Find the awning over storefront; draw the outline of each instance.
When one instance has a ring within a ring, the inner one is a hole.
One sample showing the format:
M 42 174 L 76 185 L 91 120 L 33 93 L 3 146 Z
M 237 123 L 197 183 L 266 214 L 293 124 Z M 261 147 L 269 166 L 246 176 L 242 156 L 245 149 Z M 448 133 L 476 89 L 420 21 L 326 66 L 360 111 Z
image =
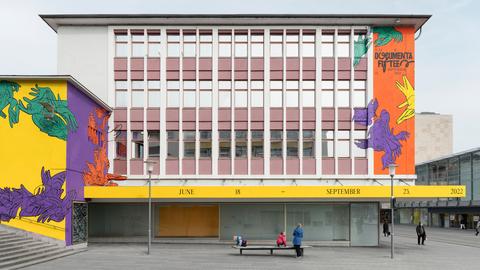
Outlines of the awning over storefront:
M 158 199 L 251 199 L 280 199 L 284 198 L 289 199 L 365 199 L 369 198 L 376 199 L 390 198 L 390 186 L 152 186 L 151 197 Z M 447 186 L 394 186 L 394 197 L 399 199 L 418 198 L 456 198 L 465 197 L 466 190 L 465 186 L 455 185 Z M 94 199 L 137 199 L 148 198 L 149 194 L 147 186 L 110 186 L 106 187 L 94 186 L 85 186 L 84 193 L 85 198 Z

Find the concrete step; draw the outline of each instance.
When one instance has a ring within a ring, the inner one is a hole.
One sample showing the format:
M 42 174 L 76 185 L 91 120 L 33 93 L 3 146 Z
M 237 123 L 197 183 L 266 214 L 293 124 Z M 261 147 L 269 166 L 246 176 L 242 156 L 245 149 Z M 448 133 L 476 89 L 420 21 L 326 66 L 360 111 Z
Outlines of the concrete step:
M 39 241 L 33 241 L 35 242 L 20 244 L 22 245 L 17 245 L 0 248 L 0 254 L 2 254 L 4 252 L 8 252 L 13 250 L 17 250 L 19 249 L 32 247 L 41 246 L 50 243 L 46 243 Z
M 41 242 L 37 242 L 31 244 L 13 247 L 4 250 L 0 250 L 0 257 L 2 258 L 5 256 L 9 256 L 17 254 L 22 254 L 29 251 L 34 250 L 42 249 L 52 247 L 59 247 L 58 245 L 47 243 Z
M 31 243 L 36 241 L 30 238 L 23 238 L 25 239 L 21 239 L 10 241 L 6 243 L 1 243 L 0 245 L 0 249 L 7 247 L 21 245 Z
M 2 256 L 2 262 L 5 262 L 18 259 L 23 258 L 26 256 L 31 256 L 39 254 L 43 254 L 51 252 L 60 250 L 64 250 L 65 249 L 58 246 L 51 246 L 49 247 L 45 247 L 39 248 L 32 250 L 26 250 L 20 253 L 13 254 L 5 256 Z
M 85 247 L 84 249 L 68 250 L 62 253 L 52 256 L 42 258 L 33 260 L 31 261 L 25 262 L 10 266 L 4 269 L 12 270 L 15 269 L 20 269 L 25 267 L 34 265 L 42 263 L 60 258 L 67 256 L 73 255 L 87 250 Z
M 13 260 L 5 261 L 0 262 L 0 269 L 6 268 L 7 269 L 18 269 L 26 266 L 35 264 L 40 262 L 38 261 L 46 261 L 51 260 L 65 256 L 75 254 L 78 250 L 73 250 L 61 248 L 57 248 L 57 249 L 47 252 L 36 254 L 23 256 Z
M 8 242 L 12 240 L 19 239 L 24 239 L 25 237 L 26 236 L 22 236 L 14 234 L 15 235 L 3 236 L 5 237 L 0 237 L 0 243 L 3 243 Z
M 0 231 L 0 236 L 11 235 L 15 233 L 4 231 Z

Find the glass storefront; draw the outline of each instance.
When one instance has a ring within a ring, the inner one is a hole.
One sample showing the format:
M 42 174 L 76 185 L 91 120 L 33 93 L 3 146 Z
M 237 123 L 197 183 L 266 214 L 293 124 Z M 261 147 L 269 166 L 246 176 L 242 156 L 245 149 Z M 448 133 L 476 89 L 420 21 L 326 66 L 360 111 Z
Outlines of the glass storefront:
M 351 217 L 350 221 L 351 233 L 351 246 L 378 246 L 379 226 L 378 222 L 379 218 L 379 211 L 377 203 L 351 203 Z

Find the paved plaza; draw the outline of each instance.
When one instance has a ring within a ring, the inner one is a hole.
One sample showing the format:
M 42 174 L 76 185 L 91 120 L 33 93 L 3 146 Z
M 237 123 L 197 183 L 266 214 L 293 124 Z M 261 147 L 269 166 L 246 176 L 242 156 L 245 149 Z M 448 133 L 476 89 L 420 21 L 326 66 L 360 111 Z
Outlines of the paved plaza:
M 417 246 L 414 226 L 396 226 L 396 256 L 394 260 L 390 260 L 390 238 L 381 237 L 381 246 L 372 248 L 330 247 L 315 247 L 307 250 L 303 259 L 296 259 L 293 255 L 294 251 L 282 251 L 270 257 L 269 251 L 249 251 L 240 256 L 238 251 L 227 245 L 173 244 L 154 244 L 150 257 L 145 254 L 146 246 L 138 244 L 96 244 L 90 245 L 87 251 L 74 255 L 34 266 L 26 269 L 133 269 L 137 270 L 146 269 L 290 269 L 353 269 L 357 270 L 370 269 L 457 269 L 480 269 L 480 237 L 475 237 L 472 230 L 464 231 L 449 229 L 426 228 L 427 232 L 426 246 Z M 308 231 L 305 231 L 306 239 L 308 239 Z

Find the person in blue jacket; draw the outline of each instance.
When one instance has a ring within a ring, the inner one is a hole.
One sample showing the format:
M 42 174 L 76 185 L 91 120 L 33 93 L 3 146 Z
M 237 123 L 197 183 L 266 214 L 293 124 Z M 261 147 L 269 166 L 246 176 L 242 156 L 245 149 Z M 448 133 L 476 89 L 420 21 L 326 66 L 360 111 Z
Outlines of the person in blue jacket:
M 300 223 L 299 222 L 293 233 L 293 244 L 295 248 L 296 252 L 296 256 L 297 258 L 303 256 L 301 249 L 301 245 L 303 237 L 303 234 L 304 232 L 302 227 L 304 226 Z

